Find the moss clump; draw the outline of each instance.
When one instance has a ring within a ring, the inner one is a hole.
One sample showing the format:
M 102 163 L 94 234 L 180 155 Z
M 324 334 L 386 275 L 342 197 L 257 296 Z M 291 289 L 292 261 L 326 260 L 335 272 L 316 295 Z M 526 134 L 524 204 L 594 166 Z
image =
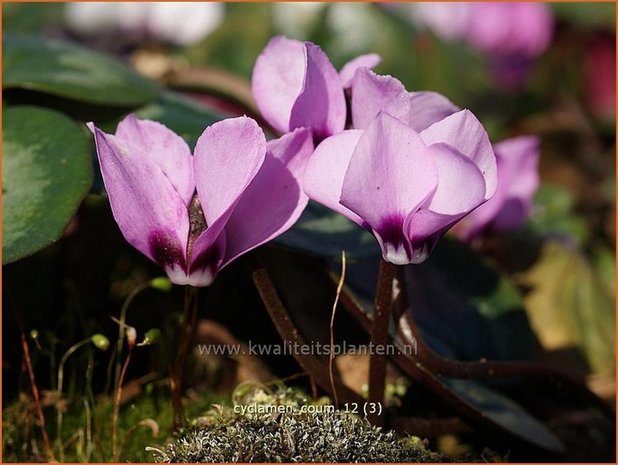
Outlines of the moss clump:
M 239 409 L 216 407 L 171 443 L 162 449 L 149 448 L 154 454 L 155 460 L 162 462 L 410 462 L 433 462 L 441 460 L 441 456 L 426 450 L 417 438 L 398 439 L 393 432 L 383 432 L 364 419 L 332 408 L 319 408 L 320 404 L 310 403 L 296 392 L 286 389 L 271 393 L 257 388 L 252 394 L 243 396 L 247 406 L 286 406 L 285 412 L 257 412 L 255 407 L 251 413 L 239 413 Z M 302 405 L 312 405 L 316 407 L 311 413 L 304 410 Z

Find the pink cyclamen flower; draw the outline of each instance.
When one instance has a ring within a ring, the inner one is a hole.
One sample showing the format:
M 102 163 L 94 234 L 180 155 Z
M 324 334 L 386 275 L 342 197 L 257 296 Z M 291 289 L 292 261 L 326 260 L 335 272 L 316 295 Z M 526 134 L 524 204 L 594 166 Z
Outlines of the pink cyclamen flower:
M 300 216 L 308 201 L 298 181 L 313 150 L 313 144 L 308 130 L 300 129 L 268 143 L 262 131 L 252 119 L 244 117 L 223 120 L 207 128 L 197 141 L 193 155 L 183 139 L 160 123 L 138 119 L 131 114 L 119 124 L 115 135 L 106 134 L 89 122 L 89 127 L 94 134 L 101 171 L 114 217 L 127 241 L 164 269 L 172 282 L 183 285 L 206 286 L 211 284 L 219 270 L 244 253 L 272 239 L 290 228 Z
M 497 162 L 498 187 L 494 196 L 486 203 L 479 207 L 465 218 L 455 229 L 458 236 L 464 240 L 470 241 L 486 230 L 501 231 L 507 231 L 518 227 L 528 218 L 532 205 L 532 199 L 539 186 L 538 164 L 540 155 L 538 138 L 534 136 L 521 136 L 502 141 L 494 146 Z
M 363 66 L 372 67 L 378 64 L 380 60 L 379 56 L 372 54 L 359 56 L 345 65 L 339 74 L 326 55 L 316 44 L 294 40 L 281 36 L 271 39 L 256 61 L 252 77 L 252 92 L 261 114 L 275 129 L 284 133 L 304 126 L 311 130 L 315 140 L 319 140 L 342 131 L 346 123 L 347 112 L 344 92 L 344 88 L 348 87 L 356 69 Z
M 491 73 L 496 83 L 507 89 L 517 89 L 525 82 L 532 68 L 535 58 L 542 54 L 550 44 L 553 32 L 553 19 L 550 6 L 544 3 L 526 2 L 484 2 L 474 3 L 457 2 L 453 3 L 419 3 L 411 6 L 414 21 L 429 28 L 437 35 L 447 40 L 460 40 L 466 42 L 489 57 Z
M 373 233 L 379 242 L 384 259 L 395 264 L 421 263 L 428 257 L 440 237 L 461 218 L 491 197 L 496 190 L 495 157 L 485 130 L 471 112 L 464 110 L 446 117 L 419 132 L 398 118 L 382 110 L 362 129 L 348 130 L 328 138 L 317 147 L 307 166 L 304 181 L 304 188 L 309 197 L 340 213 Z
M 492 55 L 513 55 L 535 57 L 541 54 L 548 46 L 553 32 L 553 19 L 549 5 L 543 3 L 525 2 L 471 2 L 437 3 L 419 3 L 412 6 L 413 19 L 419 24 L 427 26 L 436 34 L 448 40 L 465 40 L 479 50 Z

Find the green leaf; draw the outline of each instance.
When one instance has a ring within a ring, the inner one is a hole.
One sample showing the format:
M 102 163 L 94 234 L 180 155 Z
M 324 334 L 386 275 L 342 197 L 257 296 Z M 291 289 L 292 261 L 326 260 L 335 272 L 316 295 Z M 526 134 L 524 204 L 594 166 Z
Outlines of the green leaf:
M 156 101 L 146 106 L 141 108 L 134 113 L 140 118 L 149 119 L 158 121 L 185 138 L 190 145 L 193 145 L 197 139 L 202 133 L 206 127 L 225 118 L 227 116 L 208 109 L 204 106 L 196 103 L 190 99 L 174 92 L 163 92 Z
M 2 164 L 3 170 L 3 264 L 7 264 L 34 253 L 50 244 L 59 238 L 91 186 L 92 180 L 92 165 L 85 132 L 69 118 L 58 112 L 40 108 L 23 106 L 10 108 L 4 111 Z
M 345 249 L 348 259 L 361 259 L 381 256 L 379 245 L 373 235 L 342 216 L 314 202 L 310 202 L 298 221 L 293 227 L 275 240 L 276 243 L 324 257 L 337 258 L 341 256 L 341 251 Z
M 22 3 L 12 2 L 3 5 L 2 14 L 2 24 L 4 32 L 35 32 L 43 30 L 47 28 L 61 24 L 63 19 L 64 3 Z
M 478 360 L 482 358 L 497 360 L 522 360 L 531 359 L 537 346 L 537 341 L 528 321 L 521 296 L 511 281 L 486 259 L 463 243 L 443 237 L 430 258 L 421 265 L 408 266 L 408 286 L 409 296 L 416 320 L 421 327 L 427 342 L 443 355 L 462 360 Z
M 3 39 L 3 89 L 17 88 L 36 91 L 83 102 L 111 106 L 137 106 L 148 102 L 156 98 L 159 88 L 155 82 L 141 76 L 122 63 L 110 57 L 68 42 L 43 38 L 29 35 L 14 34 L 4 34 Z

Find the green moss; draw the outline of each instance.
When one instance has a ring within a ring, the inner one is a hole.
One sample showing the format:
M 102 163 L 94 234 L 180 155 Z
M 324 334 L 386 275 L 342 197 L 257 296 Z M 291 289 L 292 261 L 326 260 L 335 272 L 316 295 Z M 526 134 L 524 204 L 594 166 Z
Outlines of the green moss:
M 247 390 L 243 387 L 244 392 L 235 391 L 235 408 L 216 406 L 204 416 L 196 419 L 193 426 L 179 435 L 175 440 L 161 448 L 148 448 L 156 461 L 165 462 L 433 462 L 443 460 L 440 455 L 426 450 L 417 438 L 397 438 L 393 432 L 384 432 L 367 421 L 349 413 L 337 410 L 322 399 L 312 403 L 302 392 L 285 388 L 271 392 L 263 388 Z M 306 411 L 307 406 L 311 406 L 311 412 Z
M 172 412 L 169 397 L 165 389 L 152 389 L 152 385 L 147 385 L 144 393 L 136 397 L 121 407 L 118 420 L 118 430 L 119 462 L 143 462 L 152 461 L 152 454 L 144 449 L 149 444 L 164 441 L 169 435 L 172 422 Z M 113 462 L 111 438 L 113 403 L 110 397 L 97 397 L 94 408 L 90 402 L 87 408 L 82 399 L 77 399 L 71 403 L 64 415 L 63 424 L 64 462 Z M 25 397 L 7 406 L 3 412 L 3 462 L 28 462 L 47 461 L 42 437 L 33 412 L 31 399 Z M 186 413 L 189 418 L 193 418 L 207 410 L 213 402 L 222 399 L 205 394 L 186 403 Z M 52 443 L 57 460 L 60 456 L 56 442 L 55 419 L 55 410 L 52 406 L 45 409 L 47 432 Z

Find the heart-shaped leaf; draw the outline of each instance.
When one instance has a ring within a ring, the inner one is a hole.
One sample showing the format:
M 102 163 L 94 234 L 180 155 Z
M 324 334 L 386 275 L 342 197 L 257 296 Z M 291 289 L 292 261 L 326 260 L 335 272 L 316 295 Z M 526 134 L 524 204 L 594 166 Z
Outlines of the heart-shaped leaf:
M 92 166 L 85 132 L 75 123 L 61 113 L 43 108 L 23 106 L 10 108 L 4 112 L 3 119 L 2 181 L 3 185 L 3 264 L 10 263 L 38 251 L 58 239 L 91 186 L 92 180 Z
M 122 63 L 110 57 L 69 42 L 47 39 L 31 35 L 13 34 L 4 34 L 3 39 L 3 89 L 17 88 L 36 91 L 83 102 L 108 106 L 123 106 L 130 107 L 144 104 L 155 99 L 160 89 L 155 82 L 141 76 Z

